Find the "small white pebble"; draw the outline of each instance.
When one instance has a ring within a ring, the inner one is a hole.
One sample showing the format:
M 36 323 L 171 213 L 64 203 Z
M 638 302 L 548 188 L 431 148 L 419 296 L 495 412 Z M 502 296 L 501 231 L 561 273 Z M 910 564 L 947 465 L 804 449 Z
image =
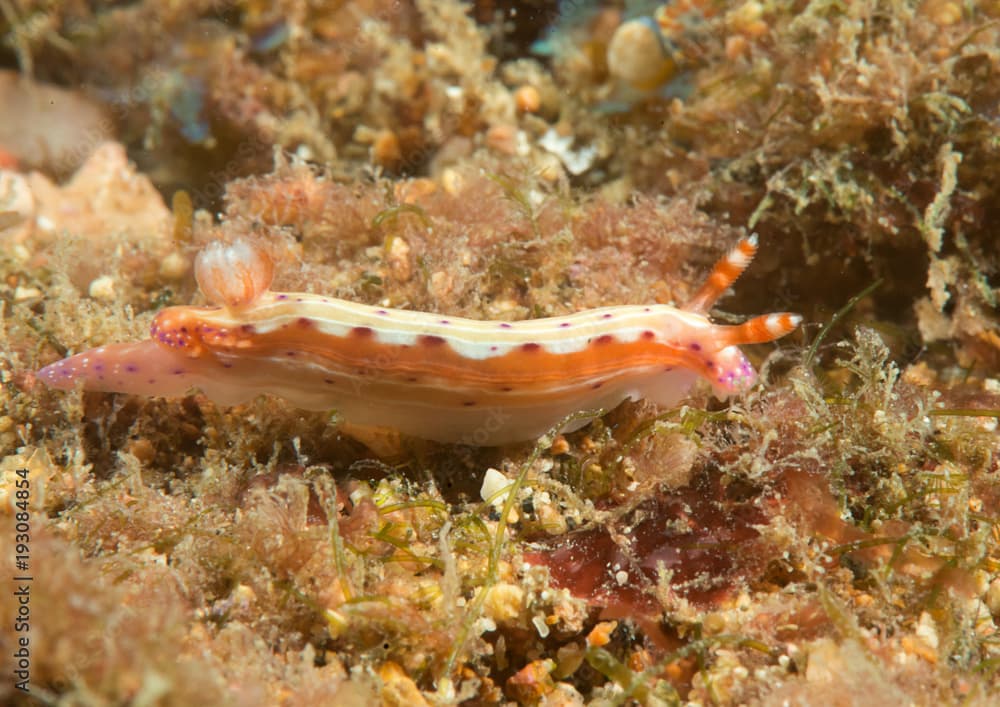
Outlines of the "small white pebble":
M 410 259 L 410 255 L 411 249 L 406 240 L 401 237 L 395 237 L 391 239 L 387 254 L 387 259 L 391 272 L 396 279 L 402 282 L 408 281 L 412 275 L 412 265 Z
M 162 278 L 169 280 L 179 280 L 187 273 L 190 267 L 190 263 L 187 258 L 175 251 L 164 257 L 160 264 L 159 273 Z
M 549 635 L 550 629 L 543 615 L 537 615 L 532 618 L 532 622 L 539 636 L 544 639 Z
M 561 135 L 556 128 L 550 128 L 538 141 L 538 145 L 551 154 L 555 155 L 572 175 L 580 175 L 590 169 L 597 155 L 596 149 L 589 145 L 573 151 L 571 147 L 575 139 L 573 135 Z
M 457 170 L 451 168 L 447 168 L 443 170 L 440 181 L 445 191 L 452 195 L 457 194 L 462 188 L 465 180 Z
M 475 621 L 473 625 L 473 631 L 475 635 L 481 635 L 487 632 L 494 632 L 497 628 L 497 623 L 488 617 L 481 617 Z
M 115 281 L 111 276 L 105 275 L 97 278 L 92 281 L 89 286 L 88 291 L 89 296 L 94 299 L 105 302 L 109 302 L 114 300 L 116 296 L 115 287 Z
M 914 631 L 915 635 L 922 639 L 927 646 L 933 649 L 939 648 L 939 637 L 934 620 L 928 612 L 922 612 Z
M 37 288 L 19 286 L 14 289 L 14 302 L 21 302 L 26 300 L 30 300 L 42 297 L 42 291 Z
M 499 470 L 490 467 L 485 473 L 480 493 L 482 499 L 495 505 L 502 504 L 506 499 L 508 492 L 502 490 L 511 484 L 510 480 Z

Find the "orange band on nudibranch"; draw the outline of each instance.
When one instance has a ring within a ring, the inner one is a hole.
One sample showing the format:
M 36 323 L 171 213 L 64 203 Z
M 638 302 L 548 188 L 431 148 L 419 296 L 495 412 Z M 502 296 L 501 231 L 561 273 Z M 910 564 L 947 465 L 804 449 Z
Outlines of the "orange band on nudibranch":
M 621 341 L 610 335 L 595 337 L 590 344 L 577 351 L 554 354 L 538 343 L 526 342 L 499 355 L 474 359 L 459 353 L 444 337 L 423 335 L 417 337 L 414 343 L 402 345 L 382 342 L 370 327 L 358 327 L 348 336 L 324 335 L 310 324 L 300 323 L 282 329 L 249 337 L 236 344 L 240 355 L 268 358 L 302 358 L 323 359 L 328 365 L 345 370 L 363 370 L 378 362 L 378 373 L 383 378 L 414 383 L 434 383 L 457 389 L 505 392 L 521 392 L 574 387 L 583 384 L 599 384 L 602 378 L 614 377 L 622 368 L 622 362 L 629 362 L 629 367 L 655 369 L 670 366 L 697 367 L 700 358 L 695 351 L 679 350 L 646 337 L 631 341 Z M 217 351 L 232 350 L 228 344 L 217 347 Z
M 741 240 L 728 254 L 718 261 L 701 287 L 689 301 L 682 307 L 685 311 L 701 313 L 707 312 L 745 270 L 753 260 L 757 249 L 757 236 L 752 236 Z
M 513 322 L 491 322 L 367 306 L 320 295 L 268 291 L 273 270 L 270 259 L 251 243 L 212 244 L 199 255 L 195 274 L 204 293 L 216 307 L 169 307 L 155 316 L 149 342 L 105 346 L 42 368 L 38 377 L 53 387 L 68 388 L 81 379 L 87 389 L 174 396 L 194 387 L 221 403 L 241 402 L 263 392 L 278 395 L 304 408 L 338 410 L 348 421 L 394 427 L 407 434 L 443 441 L 494 444 L 533 439 L 574 411 L 612 407 L 627 398 L 645 397 L 664 406 L 678 402 L 698 376 L 708 381 L 720 397 L 745 389 L 755 381 L 755 372 L 737 346 L 774 340 L 796 328 L 801 318 L 790 314 L 763 315 L 736 326 L 715 325 L 704 314 L 748 265 L 756 249 L 756 239 L 744 239 L 720 261 L 685 309 L 661 305 L 610 307 L 554 318 Z

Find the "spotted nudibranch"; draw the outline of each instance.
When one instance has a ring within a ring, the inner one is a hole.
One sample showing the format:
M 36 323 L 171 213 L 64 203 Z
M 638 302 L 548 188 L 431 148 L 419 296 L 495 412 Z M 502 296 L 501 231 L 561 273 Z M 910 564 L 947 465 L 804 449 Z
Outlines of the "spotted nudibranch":
M 267 392 L 305 409 L 336 410 L 343 419 L 356 425 L 394 428 L 403 434 L 444 442 L 493 445 L 536 439 L 575 411 L 609 409 L 627 399 L 645 398 L 663 406 L 678 403 L 698 377 L 708 379 L 720 399 L 748 388 L 757 375 L 737 345 L 772 341 L 794 330 L 802 318 L 786 313 L 763 315 L 734 326 L 713 324 L 705 313 L 748 266 L 756 250 L 756 238 L 746 238 L 717 264 L 705 283 L 682 309 L 664 305 L 605 307 L 560 317 L 511 322 L 485 321 L 369 306 L 321 295 L 270 291 L 273 264 L 267 255 L 247 241 L 211 244 L 196 258 L 195 275 L 201 289 L 214 307 L 176 306 L 161 310 L 152 323 L 150 340 L 102 346 L 46 366 L 36 376 L 51 387 L 160 396 L 181 396 L 196 388 L 218 404 L 233 405 Z

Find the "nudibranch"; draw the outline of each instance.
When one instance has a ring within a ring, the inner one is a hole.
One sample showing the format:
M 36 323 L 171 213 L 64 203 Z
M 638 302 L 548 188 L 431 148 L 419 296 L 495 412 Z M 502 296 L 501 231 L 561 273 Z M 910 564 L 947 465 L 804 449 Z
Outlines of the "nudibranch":
M 705 283 L 682 309 L 664 305 L 605 307 L 559 317 L 510 322 L 473 320 L 429 313 L 381 308 L 314 294 L 271 292 L 272 260 L 251 242 L 212 243 L 196 257 L 196 281 L 213 306 L 174 306 L 157 313 L 147 341 L 104 345 L 46 366 L 36 376 L 51 387 L 155 396 L 182 396 L 195 388 L 217 403 L 232 406 L 264 393 L 279 396 L 304 409 L 334 410 L 345 420 L 356 425 L 393 428 L 404 434 L 437 441 L 485 446 L 533 440 L 576 411 L 613 408 L 624 400 L 643 398 L 667 407 L 680 401 L 699 377 L 707 380 L 721 399 L 754 384 L 756 372 L 737 346 L 775 340 L 796 328 L 802 318 L 788 313 L 762 315 L 739 325 L 718 325 L 705 314 L 749 264 L 756 250 L 756 238 L 744 239 L 716 265 Z

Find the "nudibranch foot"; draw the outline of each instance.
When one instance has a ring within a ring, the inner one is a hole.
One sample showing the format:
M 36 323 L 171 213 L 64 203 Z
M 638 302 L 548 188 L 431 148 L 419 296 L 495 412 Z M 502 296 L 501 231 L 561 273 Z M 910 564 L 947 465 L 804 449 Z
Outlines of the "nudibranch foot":
M 720 398 L 748 389 L 757 374 L 738 346 L 775 340 L 795 329 L 802 318 L 788 313 L 763 315 L 736 326 L 714 324 L 705 313 L 752 261 L 757 241 L 748 237 L 721 260 L 685 308 L 662 305 L 605 307 L 560 317 L 512 322 L 481 321 L 421 312 L 386 309 L 308 293 L 282 293 L 269 290 L 273 269 L 270 258 L 248 241 L 208 246 L 198 257 L 195 276 L 213 307 L 168 307 L 155 316 L 149 341 L 131 344 L 112 344 L 73 356 L 39 370 L 39 379 L 53 387 L 178 397 L 195 388 L 219 404 L 238 404 L 261 394 L 275 395 L 305 409 L 333 410 L 352 424 L 396 429 L 403 434 L 443 442 L 494 445 L 533 440 L 579 410 L 611 409 L 626 399 L 646 398 L 660 405 L 674 405 L 685 396 L 698 378 L 706 379 Z

